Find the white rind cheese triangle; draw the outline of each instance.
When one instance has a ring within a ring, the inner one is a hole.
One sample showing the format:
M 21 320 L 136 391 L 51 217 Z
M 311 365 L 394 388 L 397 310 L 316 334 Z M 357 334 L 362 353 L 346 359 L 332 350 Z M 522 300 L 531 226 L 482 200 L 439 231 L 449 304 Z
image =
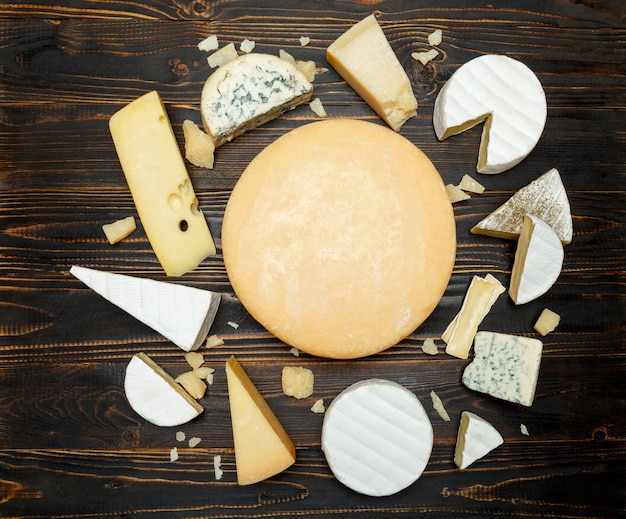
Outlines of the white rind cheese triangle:
M 524 304 L 536 299 L 548 291 L 555 283 L 561 271 L 564 255 L 563 247 L 559 238 L 552 228 L 540 219 L 531 215 L 526 215 L 525 219 L 517 246 L 509 290 L 509 295 L 517 305 Z
M 124 387 L 126 396 L 133 410 L 149 422 L 159 426 L 177 426 L 188 422 L 202 413 L 203 407 L 199 404 L 169 375 L 148 356 L 144 353 L 140 353 L 133 356 L 126 369 Z
M 205 339 L 216 315 L 220 300 L 220 294 L 187 286 L 162 282 L 150 279 L 110 273 L 72 265 L 70 273 L 106 299 L 167 338 L 185 351 L 197 350 Z
M 524 63 L 502 55 L 484 55 L 469 61 L 456 70 L 440 91 L 435 102 L 433 121 L 437 137 L 441 140 L 464 131 L 485 121 L 479 153 L 477 172 L 491 174 L 500 173 L 513 167 L 523 160 L 535 147 L 543 131 L 547 115 L 547 105 L 544 91 L 536 75 Z
M 477 460 L 483 457 L 503 443 L 504 441 L 500 433 L 488 422 L 482 418 L 470 412 L 464 411 L 461 415 L 461 422 L 458 432 L 454 458 L 454 462 L 459 468 L 464 469 Z
M 521 231 L 525 215 L 529 214 L 540 218 L 553 228 L 564 245 L 572 241 L 573 228 L 568 197 L 557 169 L 552 168 L 532 182 L 518 191 L 504 204 L 498 208 L 472 228 L 470 232 L 500 238 L 517 240 Z

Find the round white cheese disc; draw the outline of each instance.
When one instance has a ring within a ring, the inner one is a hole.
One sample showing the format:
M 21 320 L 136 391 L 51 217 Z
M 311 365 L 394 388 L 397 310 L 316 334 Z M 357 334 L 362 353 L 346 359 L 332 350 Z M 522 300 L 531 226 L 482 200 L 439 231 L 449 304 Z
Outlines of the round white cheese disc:
M 331 119 L 302 126 L 284 135 L 262 151 L 249 165 L 234 188 L 226 208 L 222 231 L 222 247 L 225 266 L 234 291 L 249 313 L 269 331 L 288 344 L 310 354 L 330 358 L 356 358 L 376 353 L 394 345 L 414 331 L 430 314 L 439 302 L 447 286 L 455 260 L 456 242 L 454 215 L 440 175 L 427 157 L 408 140 L 382 125 L 347 119 Z
M 413 393 L 396 382 L 379 379 L 370 379 L 353 384 L 334 399 L 325 414 L 322 431 L 322 448 L 330 468 L 339 481 L 348 487 L 360 493 L 372 496 L 387 496 L 401 491 L 416 481 L 423 472 L 430 457 L 433 445 L 433 433 L 430 421 L 422 405 Z

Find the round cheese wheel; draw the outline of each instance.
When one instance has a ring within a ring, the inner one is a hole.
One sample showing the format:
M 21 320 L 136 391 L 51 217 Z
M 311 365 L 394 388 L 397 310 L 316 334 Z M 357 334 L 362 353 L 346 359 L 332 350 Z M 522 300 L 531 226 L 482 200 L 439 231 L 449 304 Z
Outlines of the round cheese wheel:
M 253 317 L 269 331 L 286 343 L 312 355 L 330 358 L 356 358 L 376 353 L 394 345 L 414 331 L 430 314 L 441 299 L 449 280 L 455 260 L 456 242 L 454 215 L 441 178 L 431 161 L 410 141 L 381 125 L 349 119 L 331 119 L 305 125 L 285 134 L 261 152 L 248 166 L 234 188 L 227 205 L 222 227 L 222 251 L 229 279 L 238 298 Z
M 370 379 L 355 383 L 334 399 L 325 414 L 322 430 L 322 448 L 330 468 L 340 482 L 359 493 L 377 497 L 391 495 L 404 489 L 416 481 L 423 472 L 431 455 L 433 444 L 433 430 L 429 419 L 422 405 L 412 392 L 393 381 L 378 379 Z

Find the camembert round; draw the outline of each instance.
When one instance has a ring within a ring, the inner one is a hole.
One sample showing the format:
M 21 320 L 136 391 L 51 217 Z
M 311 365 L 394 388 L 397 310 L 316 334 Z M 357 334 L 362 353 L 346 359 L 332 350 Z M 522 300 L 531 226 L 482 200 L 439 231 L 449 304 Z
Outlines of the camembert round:
M 248 166 L 237 183 L 227 204 L 222 229 L 222 251 L 229 279 L 238 298 L 253 317 L 269 331 L 284 342 L 312 355 L 331 358 L 357 358 L 377 353 L 396 344 L 415 330 L 432 312 L 442 297 L 449 280 L 455 260 L 456 242 L 454 215 L 440 175 L 425 154 L 405 138 L 378 124 L 348 119 L 332 119 L 305 125 L 284 135 L 262 151 Z

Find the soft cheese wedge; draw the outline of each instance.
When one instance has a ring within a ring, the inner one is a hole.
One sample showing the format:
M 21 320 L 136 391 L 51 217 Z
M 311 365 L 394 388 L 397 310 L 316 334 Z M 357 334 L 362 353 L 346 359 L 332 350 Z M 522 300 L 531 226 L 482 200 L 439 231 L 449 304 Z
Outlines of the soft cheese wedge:
M 214 320 L 220 301 L 220 294 L 187 286 L 162 282 L 150 279 L 110 273 L 77 266 L 72 266 L 69 272 L 106 299 L 170 340 L 185 351 L 197 350 L 205 339 Z
M 519 190 L 506 202 L 481 221 L 471 229 L 471 233 L 486 235 L 498 238 L 517 240 L 521 232 L 524 218 L 527 214 L 538 217 L 554 229 L 561 241 L 565 245 L 571 242 L 573 231 L 572 219 L 568 197 L 557 169 L 552 168 L 529 184 Z
M 312 85 L 294 64 L 273 55 L 254 53 L 242 55 L 220 67 L 207 79 L 201 94 L 201 114 L 204 127 L 217 147 L 247 131 L 271 120 L 284 112 L 310 100 L 313 92 Z
M 160 263 L 168 276 L 179 276 L 197 267 L 202 260 L 217 252 L 206 220 L 199 207 L 183 158 L 161 99 L 157 91 L 152 91 L 135 100 L 114 114 L 109 121 L 110 130 L 120 162 L 146 235 Z
M 538 298 L 549 290 L 555 283 L 561 271 L 564 255 L 563 245 L 554 230 L 539 218 L 531 215 L 526 215 L 517 246 L 509 290 L 509 295 L 517 305 L 526 303 Z
M 134 355 L 127 366 L 124 385 L 126 397 L 133 410 L 146 420 L 158 426 L 177 426 L 188 422 L 203 413 L 203 407 L 191 396 L 168 374 L 146 354 L 142 352 Z
M 465 369 L 462 376 L 462 382 L 468 388 L 503 400 L 528 406 L 532 405 L 534 398 L 542 354 L 542 342 L 536 339 L 492 332 L 481 331 L 476 334 L 474 342 L 474 349 L 475 357 Z
M 394 131 L 398 131 L 407 120 L 416 114 L 417 102 L 408 77 L 384 34 L 374 15 L 370 15 L 353 26 L 328 47 L 326 55 L 329 63 L 364 100 Z
M 295 462 L 295 446 L 263 397 L 235 358 L 231 356 L 226 365 L 226 370 L 235 452 L 238 485 L 250 485 L 261 481 L 280 473 Z
M 440 91 L 435 102 L 433 120 L 436 136 L 441 140 L 462 132 L 484 121 L 484 127 L 479 151 L 477 172 L 491 174 L 500 173 L 513 167 L 523 160 L 535 147 L 543 131 L 547 115 L 547 106 L 545 94 L 541 84 L 535 74 L 521 62 L 503 55 L 484 55 L 469 61 L 456 70 Z
M 454 461 L 459 468 L 464 469 L 496 448 L 504 443 L 504 441 L 500 433 L 487 421 L 473 413 L 465 411 L 461 415 L 461 420 L 458 432 L 455 450 Z

